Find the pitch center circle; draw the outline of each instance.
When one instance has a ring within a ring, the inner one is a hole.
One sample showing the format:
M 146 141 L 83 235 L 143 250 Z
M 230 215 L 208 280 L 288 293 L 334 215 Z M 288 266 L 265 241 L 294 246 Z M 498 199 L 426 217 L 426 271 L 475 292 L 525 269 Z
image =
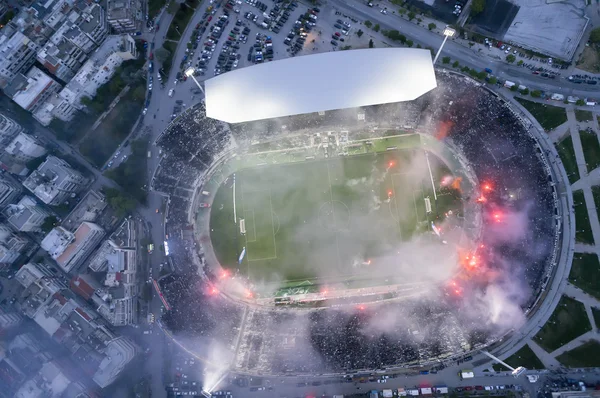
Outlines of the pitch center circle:
M 322 204 L 319 210 L 318 219 L 319 217 L 319 224 L 324 228 L 333 231 L 341 231 L 348 228 L 350 221 L 350 212 L 348 207 L 344 202 L 337 200 L 329 201 Z

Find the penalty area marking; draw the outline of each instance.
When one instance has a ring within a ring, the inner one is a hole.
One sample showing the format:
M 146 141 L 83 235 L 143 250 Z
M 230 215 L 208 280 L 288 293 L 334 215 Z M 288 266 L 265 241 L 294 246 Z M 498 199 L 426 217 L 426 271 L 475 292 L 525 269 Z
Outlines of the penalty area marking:
M 246 258 L 248 263 L 252 262 L 268 260 L 276 259 L 278 258 L 277 253 L 276 241 L 275 237 L 276 233 L 275 229 L 274 220 L 276 216 L 273 210 L 272 203 L 272 196 L 270 188 L 269 191 L 269 207 L 271 219 L 273 246 L 274 255 L 266 257 L 258 258 L 251 258 L 250 255 L 251 251 L 249 245 L 247 244 L 246 249 Z M 246 238 L 246 243 L 255 243 L 257 242 L 256 223 L 255 213 L 254 208 L 246 210 L 248 211 L 252 211 L 254 224 L 255 239 L 251 241 Z M 246 191 L 246 194 L 251 193 L 260 193 L 265 191 L 256 190 L 258 191 Z M 244 196 L 244 192 L 242 189 L 242 201 Z M 244 203 L 244 212 L 246 212 L 245 205 L 245 200 Z M 248 267 L 248 275 L 250 270 Z

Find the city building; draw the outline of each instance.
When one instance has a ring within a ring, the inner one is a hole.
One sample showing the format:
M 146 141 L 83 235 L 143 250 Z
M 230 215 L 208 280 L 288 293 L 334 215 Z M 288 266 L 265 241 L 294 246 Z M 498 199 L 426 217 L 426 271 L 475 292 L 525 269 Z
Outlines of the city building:
M 30 245 L 31 241 L 25 237 L 17 235 L 11 228 L 4 224 L 0 224 L 0 268 L 12 265 L 26 249 Z
M 24 383 L 21 387 L 14 395 L 15 398 L 27 398 L 60 397 L 67 389 L 72 382 L 72 381 L 63 371 L 58 361 L 55 360 L 43 363 L 38 373 Z
M 37 60 L 46 70 L 57 78 L 64 82 L 68 82 L 75 74 L 87 59 L 86 52 L 66 39 L 64 30 L 68 29 L 66 23 L 60 30 L 55 33 L 50 40 L 46 43 L 42 49 L 37 52 Z M 88 39 L 92 47 L 94 43 Z
M 134 59 L 138 56 L 134 40 L 129 34 L 121 35 L 109 36 L 103 44 L 91 55 L 89 60 L 84 64 L 60 93 L 59 97 L 62 102 L 59 106 L 62 111 L 57 110 L 54 112 L 56 117 L 64 121 L 70 121 L 73 117 L 77 109 L 81 110 L 85 106 L 80 102 L 83 97 L 94 98 L 99 87 L 107 83 L 112 77 L 117 69 L 124 61 Z
M 37 232 L 41 231 L 41 227 L 46 217 L 50 216 L 51 214 L 40 206 L 37 203 L 34 199 L 28 196 L 24 196 L 16 205 L 14 204 L 9 205 L 4 211 L 4 213 L 10 225 L 12 225 L 16 230 L 24 232 Z
M 92 252 L 100 242 L 104 236 L 104 230 L 97 225 L 89 222 L 83 222 L 73 233 L 61 227 L 56 227 L 42 240 L 41 245 L 42 249 L 46 250 L 62 269 L 68 273 L 83 262 Z
M 15 275 L 15 278 L 25 289 L 21 295 L 21 309 L 26 316 L 35 320 L 38 315 L 46 310 L 46 304 L 50 302 L 56 294 L 67 287 L 65 282 L 56 269 L 53 269 L 44 264 L 38 264 L 28 263 L 21 267 Z
M 96 281 L 88 274 L 80 274 L 73 277 L 70 282 L 70 289 L 81 297 L 87 301 L 91 300 L 95 292 L 99 287 Z
M 62 222 L 61 226 L 70 231 L 74 231 L 83 221 L 94 222 L 107 206 L 106 197 L 101 193 L 94 190 L 89 190 L 83 197 L 81 200 L 71 212 Z
M 55 81 L 39 69 L 34 66 L 25 75 L 20 73 L 15 76 L 10 83 L 4 90 L 5 94 L 12 98 L 16 103 L 24 109 L 31 112 L 36 119 L 43 125 L 47 126 L 53 118 L 47 115 L 46 108 L 43 106 L 47 100 L 61 89 L 61 85 Z
M 29 69 L 35 61 L 35 56 L 40 47 L 33 41 L 20 31 L 11 27 L 5 27 L 0 34 L 0 88 L 4 89 L 15 77 Z
M 6 173 L 0 173 L 0 208 L 4 208 L 9 205 L 15 203 L 20 196 L 22 192 L 22 185 L 8 174 Z
M 114 382 L 119 375 L 136 355 L 139 351 L 139 348 L 129 339 L 125 337 L 116 337 L 108 343 L 104 352 L 104 357 L 99 365 L 98 369 L 92 378 L 100 387 L 104 388 Z
M 8 144 L 16 135 L 24 131 L 23 127 L 15 121 L 11 119 L 0 113 L 0 146 L 4 146 Z
M 84 189 L 89 182 L 82 174 L 75 170 L 66 162 L 53 156 L 48 156 L 44 162 L 23 182 L 23 185 L 44 203 L 50 205 L 60 205 L 70 197 L 72 197 Z
M 116 32 L 121 33 L 135 32 L 136 31 L 141 30 L 141 25 L 143 17 L 142 14 L 142 4 L 140 0 L 109 0 L 107 7 L 107 21 Z
M 21 314 L 16 312 L 6 312 L 0 308 L 0 334 L 4 334 L 4 332 L 22 324 L 23 318 Z
M 32 136 L 24 133 L 20 133 L 5 147 L 4 151 L 12 157 L 16 161 L 25 163 L 29 161 L 45 155 L 48 151 Z

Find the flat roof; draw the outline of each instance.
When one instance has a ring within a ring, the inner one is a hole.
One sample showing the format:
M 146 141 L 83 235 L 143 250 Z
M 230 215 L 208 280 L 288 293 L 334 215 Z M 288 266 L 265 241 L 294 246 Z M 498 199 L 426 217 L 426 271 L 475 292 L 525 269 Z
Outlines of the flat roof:
M 205 81 L 206 101 L 206 112 L 208 117 L 231 123 L 237 123 L 293 115 L 413 100 L 437 87 L 430 51 L 425 49 L 393 48 L 356 50 L 337 51 L 283 59 L 228 72 Z

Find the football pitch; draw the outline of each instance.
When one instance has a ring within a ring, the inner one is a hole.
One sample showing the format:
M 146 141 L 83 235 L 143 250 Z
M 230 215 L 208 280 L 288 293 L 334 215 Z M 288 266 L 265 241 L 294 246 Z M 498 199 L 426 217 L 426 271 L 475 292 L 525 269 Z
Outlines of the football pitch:
M 437 188 L 441 178 L 451 173 L 438 158 L 429 154 L 429 166 L 423 149 L 416 148 L 283 164 L 266 165 L 239 170 L 222 184 L 216 194 L 211 208 L 210 223 L 212 245 L 222 266 L 258 282 L 272 282 L 290 286 L 308 281 L 312 283 L 331 283 L 360 278 L 368 278 L 379 257 L 394 254 L 399 243 L 424 232 L 431 231 L 431 221 L 435 221 L 439 213 L 460 206 L 460 196 L 454 191 L 436 191 L 437 202 L 434 198 L 432 179 Z M 245 255 L 240 264 L 239 257 L 245 247 Z

